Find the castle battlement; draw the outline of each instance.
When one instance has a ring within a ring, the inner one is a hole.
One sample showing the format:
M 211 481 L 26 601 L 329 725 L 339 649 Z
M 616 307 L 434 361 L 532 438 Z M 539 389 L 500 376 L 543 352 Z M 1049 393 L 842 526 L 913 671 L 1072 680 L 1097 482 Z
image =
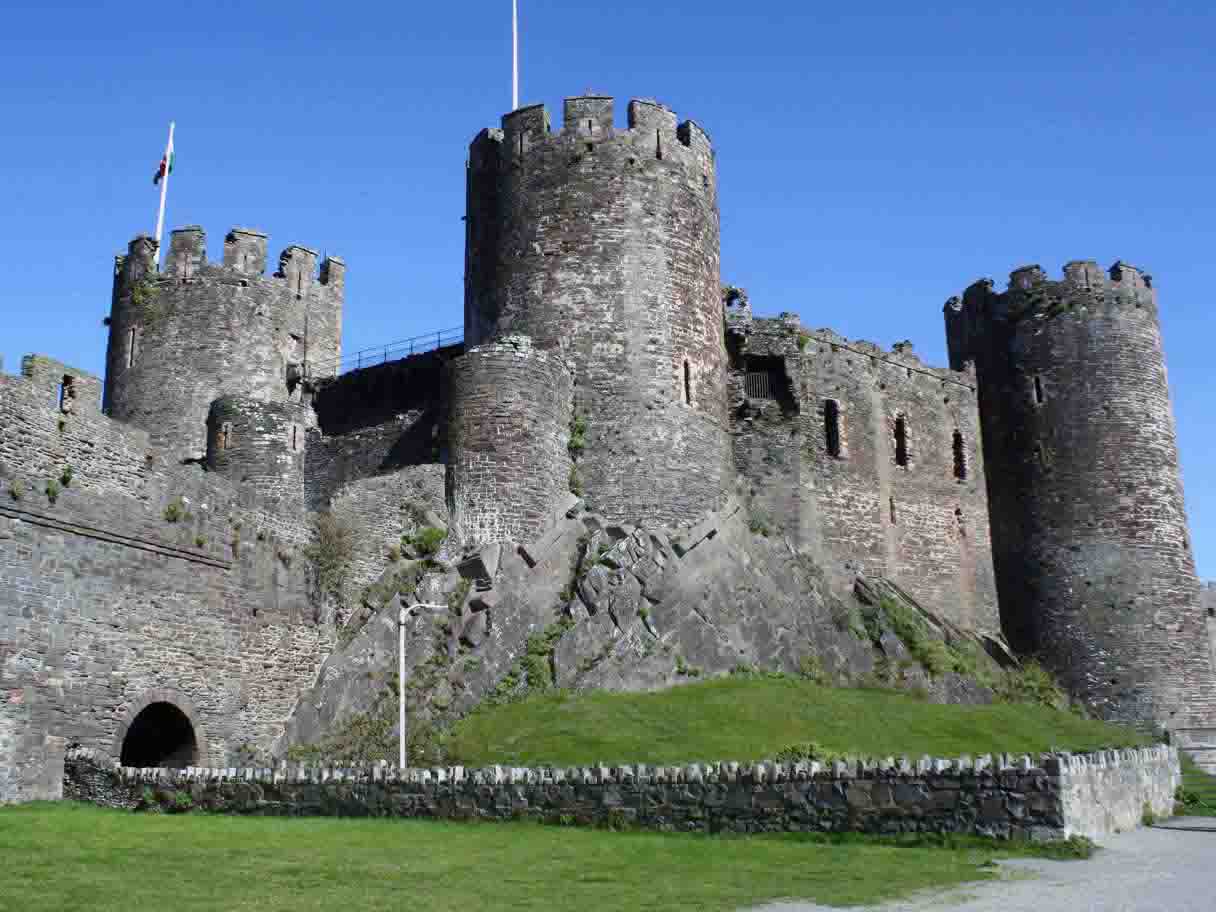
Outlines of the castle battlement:
M 644 162 L 660 162 L 685 168 L 711 197 L 715 194 L 714 154 L 710 135 L 693 119 L 680 122 L 675 112 L 665 105 L 652 99 L 634 99 L 629 102 L 627 128 L 619 129 L 614 126 L 615 102 L 612 97 L 595 94 L 568 98 L 564 100 L 562 128 L 552 132 L 549 111 L 543 103 L 522 107 L 503 116 L 501 130 L 490 128 L 478 134 L 470 149 L 470 167 L 480 169 L 492 166 L 523 169 L 532 161 L 564 153 L 576 165 L 586 156 L 605 155 L 618 149 L 622 166 L 635 167 Z
M 206 232 L 202 226 L 190 225 L 172 230 L 163 268 L 153 279 L 158 282 L 173 278 L 186 281 L 199 280 L 209 273 L 221 277 L 226 274 L 280 282 L 300 296 L 314 285 L 340 290 L 343 285 L 345 262 L 339 257 L 327 257 L 318 264 L 318 251 L 301 245 L 289 245 L 279 254 L 278 267 L 270 276 L 266 275 L 268 235 L 256 229 L 238 226 L 231 229 L 225 235 L 222 259 L 218 262 L 208 260 L 206 253 Z M 127 255 L 116 256 L 116 280 L 121 276 L 119 294 L 129 293 L 131 285 L 147 278 L 154 271 L 155 241 L 146 235 L 139 235 L 130 242 Z

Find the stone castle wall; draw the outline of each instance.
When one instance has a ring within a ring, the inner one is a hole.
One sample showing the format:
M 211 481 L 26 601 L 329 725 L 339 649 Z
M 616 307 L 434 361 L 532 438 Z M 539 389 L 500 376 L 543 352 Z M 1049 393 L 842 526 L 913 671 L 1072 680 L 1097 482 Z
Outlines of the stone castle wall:
M 0 376 L 0 802 L 41 796 L 39 757 L 51 756 L 56 739 L 66 739 L 119 755 L 124 729 L 154 695 L 178 706 L 193 722 L 204 763 L 226 763 L 242 746 L 267 747 L 334 643 L 333 629 L 316 624 L 307 595 L 307 567 L 302 552 L 309 531 L 304 516 L 272 513 L 251 489 L 164 457 L 146 432 L 105 418 L 98 407 L 99 380 L 49 358 L 26 358 L 24 377 Z M 62 401 L 59 386 L 66 375 L 78 394 Z
M 1171 816 L 1174 791 L 1181 781 L 1177 749 L 1162 746 L 1079 755 L 1057 754 L 941 759 L 790 763 L 716 763 L 681 766 L 627 766 L 576 768 L 398 769 L 382 766 L 360 769 L 132 769 L 119 767 L 86 751 L 70 751 L 64 764 L 64 797 L 120 808 L 158 808 L 181 812 L 184 794 L 193 808 L 227 814 L 446 818 L 466 820 L 531 820 L 556 824 L 640 827 L 672 831 L 722 833 L 849 831 L 891 834 L 914 832 L 961 833 L 1008 839 L 1044 841 L 1079 836 L 1096 838 L 1139 826 L 1146 806 L 1159 817 Z
M 206 420 L 212 401 L 228 393 L 273 402 L 299 401 L 303 391 L 288 367 L 339 358 L 345 265 L 338 258 L 328 258 L 317 273 L 317 253 L 297 245 L 284 250 L 276 274 L 265 276 L 266 236 L 247 229 L 234 229 L 226 236 L 223 264 L 207 262 L 203 229 L 191 227 L 175 230 L 160 273 L 153 268 L 154 243 L 144 236 L 131 242 L 128 254 L 116 261 L 106 372 L 105 411 L 114 418 L 148 430 L 154 443 L 179 459 L 202 459 L 206 450 Z
M 615 128 L 612 98 L 592 96 L 566 99 L 563 130 L 552 133 L 544 106 L 525 107 L 503 117 L 501 130 L 484 130 L 471 145 L 468 178 L 465 326 L 467 343 L 474 345 L 512 333 L 530 336 L 538 348 L 559 348 L 575 369 L 577 407 L 591 419 L 580 464 L 588 505 L 608 518 L 689 525 L 722 503 L 730 450 L 725 434 L 724 345 L 719 280 L 719 222 L 713 154 L 707 134 L 691 120 L 679 125 L 675 113 L 655 102 L 632 100 L 625 131 Z
M 827 571 L 837 588 L 850 587 L 857 574 L 890 578 L 942 616 L 965 629 L 998 633 L 1000 628 L 990 540 L 987 498 L 974 379 L 970 374 L 924 366 L 905 342 L 889 353 L 870 343 L 852 342 L 828 330 L 805 331 L 796 316 L 755 320 L 745 303 L 733 303 L 727 316 L 733 361 L 730 383 L 735 460 L 760 524 L 770 523 Z M 896 424 L 902 418 L 904 446 L 897 453 Z
M 1007 293 L 994 293 L 989 282 L 977 283 L 945 307 L 951 360 L 956 367 L 975 362 L 992 510 L 994 551 L 1004 627 L 1016 649 L 1040 655 L 1067 687 L 1104 718 L 1180 728 L 1210 725 L 1216 716 L 1216 684 L 1187 525 L 1174 424 L 1155 295 L 1150 278 L 1121 263 L 1106 272 L 1089 260 L 1067 264 L 1063 281 L 1051 280 L 1036 266 L 1014 271 Z
M 448 524 L 444 458 L 446 410 L 444 366 L 461 352 L 461 347 L 450 347 L 347 373 L 320 386 L 313 398 L 318 427 L 309 433 L 306 455 L 306 486 L 309 508 L 315 511 L 330 510 L 354 531 L 354 553 L 349 579 L 351 596 L 384 571 L 389 550 L 400 545 L 402 535 L 418 530 L 428 512 Z

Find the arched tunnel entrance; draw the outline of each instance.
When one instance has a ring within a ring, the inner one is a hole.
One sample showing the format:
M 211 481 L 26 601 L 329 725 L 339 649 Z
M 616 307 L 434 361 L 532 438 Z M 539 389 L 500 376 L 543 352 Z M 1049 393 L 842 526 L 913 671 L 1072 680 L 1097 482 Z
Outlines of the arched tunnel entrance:
M 140 711 L 128 726 L 121 748 L 121 762 L 123 766 L 142 768 L 151 767 L 181 768 L 198 764 L 198 741 L 192 724 L 184 712 L 170 702 L 153 702 Z

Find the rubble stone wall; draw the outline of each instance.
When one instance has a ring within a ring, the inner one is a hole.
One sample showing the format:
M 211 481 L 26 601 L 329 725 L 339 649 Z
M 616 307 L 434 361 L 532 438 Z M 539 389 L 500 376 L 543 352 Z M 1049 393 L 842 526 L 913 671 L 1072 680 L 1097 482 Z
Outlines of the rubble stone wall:
M 1094 838 L 1139 825 L 1145 806 L 1161 817 L 1169 815 L 1180 774 L 1176 749 L 1160 747 L 1072 756 L 1067 754 L 909 760 L 821 763 L 714 763 L 672 767 L 630 766 L 570 768 L 398 769 L 382 766 L 360 769 L 129 769 L 87 751 L 70 751 L 65 762 L 64 797 L 120 808 L 161 807 L 174 812 L 189 806 L 210 812 L 278 816 L 363 816 L 498 820 L 528 819 L 561 824 L 627 826 L 690 832 L 860 831 L 874 833 L 938 832 L 1042 841 L 1077 836 Z
M 22 800 L 45 793 L 44 760 L 59 737 L 119 755 L 122 731 L 151 693 L 165 694 L 190 717 L 207 763 L 223 763 L 243 746 L 268 746 L 333 645 L 333 629 L 316 623 L 308 598 L 308 568 L 302 552 L 309 531 L 303 516 L 270 510 L 255 491 L 193 465 L 183 466 L 151 447 L 148 433 L 102 416 L 96 399 L 79 396 L 64 409 L 55 377 L 73 376 L 79 389 L 101 389 L 98 380 L 46 358 L 30 357 L 23 377 L 0 375 L 0 771 L 0 801 Z

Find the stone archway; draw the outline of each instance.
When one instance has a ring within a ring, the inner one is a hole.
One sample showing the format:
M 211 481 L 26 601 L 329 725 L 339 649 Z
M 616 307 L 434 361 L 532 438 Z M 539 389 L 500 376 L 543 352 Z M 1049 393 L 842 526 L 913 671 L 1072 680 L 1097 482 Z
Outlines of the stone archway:
M 202 731 L 196 722 L 193 707 L 183 695 L 170 691 L 150 691 L 128 711 L 126 720 L 116 733 L 114 755 L 119 757 L 122 765 L 141 768 L 152 767 L 180 768 L 199 765 L 208 756 Z

